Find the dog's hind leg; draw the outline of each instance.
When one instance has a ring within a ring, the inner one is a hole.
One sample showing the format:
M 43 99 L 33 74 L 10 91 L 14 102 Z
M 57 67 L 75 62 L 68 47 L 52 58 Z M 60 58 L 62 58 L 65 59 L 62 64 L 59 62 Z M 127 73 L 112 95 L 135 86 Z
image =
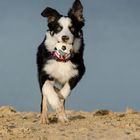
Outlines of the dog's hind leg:
M 41 108 L 41 121 L 40 119 L 42 125 L 43 124 L 48 124 L 49 122 L 48 117 L 48 113 L 47 115 L 48 111 L 48 109 L 47 105 L 48 107 L 47 102 L 46 95 L 42 95 Z

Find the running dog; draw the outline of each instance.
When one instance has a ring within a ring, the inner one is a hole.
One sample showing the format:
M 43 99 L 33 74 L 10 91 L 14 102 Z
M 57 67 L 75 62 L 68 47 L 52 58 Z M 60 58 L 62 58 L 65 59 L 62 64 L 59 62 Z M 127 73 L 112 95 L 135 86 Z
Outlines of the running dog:
M 83 57 L 84 48 L 83 33 L 82 29 L 84 25 L 85 21 L 83 15 L 83 7 L 80 0 L 75 0 L 72 7 L 69 11 L 67 16 L 64 16 L 54 9 L 48 7 L 40 14 L 44 17 L 48 19 L 48 29 L 46 33 L 45 37 L 43 41 L 38 48 L 37 57 L 38 77 L 41 93 L 41 123 L 45 124 L 49 123 L 48 116 L 48 104 L 56 111 L 58 116 L 58 120 L 62 122 L 67 122 L 68 118 L 65 112 L 65 102 L 66 98 L 70 95 L 71 91 L 77 84 L 81 79 L 85 72 L 85 67 Z

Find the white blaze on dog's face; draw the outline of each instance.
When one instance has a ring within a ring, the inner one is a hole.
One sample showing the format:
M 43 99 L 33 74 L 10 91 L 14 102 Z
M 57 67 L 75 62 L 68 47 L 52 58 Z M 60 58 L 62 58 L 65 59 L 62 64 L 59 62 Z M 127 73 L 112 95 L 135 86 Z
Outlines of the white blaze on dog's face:
M 74 36 L 70 30 L 70 27 L 72 27 L 72 20 L 68 17 L 61 17 L 58 21 L 57 28 L 56 29 L 56 33 L 55 31 L 53 35 L 55 39 L 56 38 L 59 42 L 64 42 L 68 44 L 72 44 L 74 41 Z

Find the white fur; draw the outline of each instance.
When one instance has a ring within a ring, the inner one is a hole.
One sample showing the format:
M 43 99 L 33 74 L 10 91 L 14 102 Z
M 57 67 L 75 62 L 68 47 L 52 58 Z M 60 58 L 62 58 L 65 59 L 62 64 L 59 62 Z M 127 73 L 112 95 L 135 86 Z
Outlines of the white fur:
M 52 83 L 48 81 L 46 81 L 43 86 L 42 91 L 44 96 L 45 94 L 46 97 L 48 102 L 54 110 L 58 109 L 60 106 L 61 105 L 60 100 L 58 97 L 58 96 L 53 87 L 53 83 Z
M 61 94 L 64 98 L 65 99 L 70 95 L 71 89 L 70 91 L 70 86 L 67 82 L 62 89 L 60 91 Z
M 50 31 L 47 31 L 46 34 L 45 47 L 46 45 L 47 50 L 51 52 L 54 51 L 55 45 L 57 44 L 57 40 L 55 38 L 50 35 Z
M 55 60 L 49 60 L 45 66 L 44 67 L 44 71 L 47 71 L 45 72 L 59 81 L 59 82 L 64 83 L 68 82 L 70 79 L 70 78 L 74 77 L 78 75 L 78 70 L 76 69 L 76 65 L 72 64 L 71 61 L 68 61 L 64 63 L 63 62 L 59 62 Z
M 73 49 L 75 53 L 78 53 L 80 49 L 81 45 L 81 38 L 75 38 L 73 46 Z
M 58 110 L 56 109 L 60 108 L 61 104 L 61 102 L 58 96 L 58 93 L 55 92 L 54 87 L 55 82 L 49 81 L 47 80 L 44 84 L 42 88 L 42 92 L 45 97 L 46 97 L 48 102 L 54 110 Z M 62 89 L 61 88 L 60 93 L 64 98 L 65 99 L 69 96 L 70 92 L 71 92 L 70 87 L 68 83 L 66 83 Z
M 58 21 L 58 22 L 62 27 L 63 28 L 59 33 L 55 34 L 54 35 L 55 39 L 60 42 L 64 42 L 62 40 L 62 36 L 68 36 L 69 38 L 68 42 L 66 43 L 71 44 L 72 44 L 74 39 L 74 37 L 70 30 L 69 31 L 69 27 L 73 24 L 70 22 L 72 22 L 70 18 L 66 17 L 61 17 Z

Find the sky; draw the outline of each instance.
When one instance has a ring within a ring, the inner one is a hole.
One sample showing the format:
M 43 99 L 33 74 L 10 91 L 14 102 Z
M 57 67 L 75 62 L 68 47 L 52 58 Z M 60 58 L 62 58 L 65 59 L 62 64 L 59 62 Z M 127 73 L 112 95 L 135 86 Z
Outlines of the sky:
M 140 0 L 81 0 L 84 7 L 84 16 L 86 20 L 85 28 L 83 28 L 84 32 L 85 50 L 84 56 L 86 68 L 86 73 L 81 81 L 72 92 L 66 103 L 66 108 L 78 111 L 82 110 L 87 111 L 92 111 L 100 109 L 107 109 L 115 111 L 123 111 L 128 107 L 132 108 L 139 111 L 140 109 L 140 7 Z M 7 105 L 11 105 L 20 111 L 40 111 L 40 92 L 37 79 L 36 56 L 37 48 L 44 38 L 47 27 L 47 23 L 45 18 L 41 17 L 40 13 L 48 6 L 58 10 L 62 14 L 66 15 L 74 0 L 52 0 L 1 0 L 0 3 L 0 106 Z

